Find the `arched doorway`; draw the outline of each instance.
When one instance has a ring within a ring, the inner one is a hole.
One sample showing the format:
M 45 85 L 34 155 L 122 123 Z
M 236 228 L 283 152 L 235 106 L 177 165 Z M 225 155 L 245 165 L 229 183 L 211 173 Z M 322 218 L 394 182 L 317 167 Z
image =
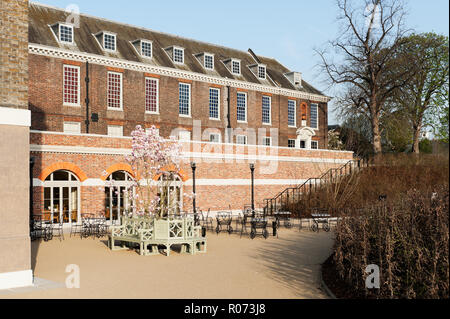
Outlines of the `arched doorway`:
M 128 172 L 124 171 L 116 171 L 108 176 L 106 180 L 109 185 L 105 187 L 105 216 L 107 220 L 113 224 L 121 223 L 121 217 L 124 213 L 130 209 L 130 204 L 128 196 L 124 194 L 131 190 L 133 182 L 133 178 Z
M 168 210 L 170 214 L 179 214 L 183 209 L 183 183 L 179 175 L 171 173 L 167 173 L 161 175 L 158 180 L 158 195 L 160 198 L 159 209 L 163 208 Z
M 74 223 L 78 223 L 80 219 L 80 189 L 81 183 L 74 173 L 64 170 L 59 170 L 50 174 L 43 183 L 44 191 L 44 196 L 43 219 L 55 223 L 62 223 L 67 224 Z

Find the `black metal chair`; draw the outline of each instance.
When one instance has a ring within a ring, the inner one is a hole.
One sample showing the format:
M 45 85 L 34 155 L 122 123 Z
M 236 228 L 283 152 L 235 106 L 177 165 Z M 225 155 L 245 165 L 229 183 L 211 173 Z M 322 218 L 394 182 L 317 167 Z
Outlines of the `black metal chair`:
M 268 223 L 266 218 L 262 215 L 258 214 L 253 218 L 251 218 L 251 229 L 250 236 L 252 240 L 256 237 L 258 228 L 259 229 L 261 229 L 261 234 L 266 240 L 269 236 L 269 232 L 267 230 L 267 225 Z
M 217 214 L 216 219 L 217 220 L 216 233 L 219 234 L 223 229 L 223 227 L 226 227 L 226 230 L 230 235 L 233 231 L 233 229 L 231 225 L 232 223 L 232 216 L 230 213 L 226 212 L 221 212 Z
M 61 222 L 59 223 L 54 223 L 50 226 L 49 227 L 49 231 L 51 231 L 51 237 L 53 238 L 55 235 L 55 231 L 60 240 L 64 240 L 64 234 L 63 223 Z
M 212 230 L 214 229 L 213 224 L 213 220 L 211 216 L 210 218 L 210 208 L 209 207 L 206 217 L 203 213 L 202 216 L 201 226 L 202 226 L 206 228 L 206 230 Z

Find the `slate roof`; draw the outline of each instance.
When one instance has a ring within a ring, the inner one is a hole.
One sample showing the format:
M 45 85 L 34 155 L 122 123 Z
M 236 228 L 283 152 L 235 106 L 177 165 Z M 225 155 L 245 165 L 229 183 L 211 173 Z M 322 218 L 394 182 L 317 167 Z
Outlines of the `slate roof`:
M 63 44 L 58 41 L 50 26 L 60 22 L 64 23 L 70 14 L 61 9 L 31 2 L 29 6 L 29 43 L 42 45 L 109 57 L 122 59 L 134 62 L 148 63 L 153 65 L 172 68 L 247 82 L 300 91 L 313 94 L 324 95 L 322 93 L 303 80 L 303 88 L 296 88 L 283 74 L 291 72 L 275 59 L 256 55 L 261 63 L 266 65 L 268 80 L 258 79 L 248 67 L 257 63 L 250 52 L 243 51 L 181 37 L 112 21 L 83 14 L 80 15 L 80 28 L 74 28 L 74 45 Z M 102 49 L 94 35 L 102 31 L 117 33 L 117 52 L 107 52 Z M 134 49 L 131 43 L 138 39 L 145 39 L 153 42 L 153 59 L 144 58 Z M 184 48 L 184 55 L 185 63 L 180 65 L 173 62 L 164 49 L 172 46 L 178 46 Z M 214 71 L 206 70 L 195 56 L 203 52 L 214 53 Z M 241 75 L 235 75 L 230 72 L 223 62 L 229 58 L 241 59 Z

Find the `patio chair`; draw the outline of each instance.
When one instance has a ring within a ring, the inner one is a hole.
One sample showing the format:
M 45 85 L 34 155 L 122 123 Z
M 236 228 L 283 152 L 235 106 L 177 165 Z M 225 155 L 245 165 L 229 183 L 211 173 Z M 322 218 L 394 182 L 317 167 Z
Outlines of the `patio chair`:
M 51 233 L 51 235 L 52 239 L 55 235 L 55 231 L 56 232 L 58 237 L 59 237 L 60 241 L 63 240 L 64 240 L 64 236 L 63 223 L 61 222 L 59 223 L 54 223 L 49 226 L 49 230 Z
M 72 222 L 71 227 L 70 233 L 70 237 L 72 237 L 72 234 L 80 234 L 81 232 L 82 224 L 77 222 Z
M 214 229 L 213 224 L 213 220 L 211 216 L 210 218 L 210 208 L 209 208 L 207 213 L 205 217 L 203 214 L 203 217 L 202 226 L 206 228 L 208 230 L 212 230 Z

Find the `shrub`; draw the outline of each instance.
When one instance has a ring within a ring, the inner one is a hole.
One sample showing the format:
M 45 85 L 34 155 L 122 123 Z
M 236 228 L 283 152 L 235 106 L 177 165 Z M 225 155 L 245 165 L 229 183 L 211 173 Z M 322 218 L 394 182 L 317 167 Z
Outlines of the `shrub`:
M 339 278 L 345 281 L 348 286 L 354 288 L 355 297 L 397 298 L 449 298 L 449 190 L 447 185 L 437 189 L 425 191 L 412 190 L 407 193 L 404 199 L 395 205 L 391 203 L 381 206 L 374 206 L 363 210 L 351 209 L 347 210 L 345 217 L 341 218 L 336 229 L 336 237 L 334 249 L 334 262 Z M 379 265 L 380 271 L 380 289 L 373 291 L 365 288 L 365 268 L 371 264 Z

